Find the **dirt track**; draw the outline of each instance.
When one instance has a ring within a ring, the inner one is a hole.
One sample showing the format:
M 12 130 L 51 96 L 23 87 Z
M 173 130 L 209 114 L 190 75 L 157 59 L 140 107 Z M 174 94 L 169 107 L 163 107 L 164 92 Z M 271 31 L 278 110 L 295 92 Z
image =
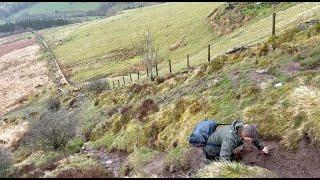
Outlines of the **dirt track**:
M 286 150 L 280 146 L 278 141 L 263 141 L 264 145 L 270 147 L 270 154 L 266 155 L 262 153 L 262 152 L 255 148 L 251 148 L 251 152 L 247 150 L 242 160 L 245 164 L 263 167 L 270 170 L 275 173 L 280 177 L 284 177 L 288 178 L 293 177 L 320 177 L 320 151 L 315 147 L 309 144 L 307 139 L 305 139 L 299 145 L 298 149 L 295 151 L 290 151 Z

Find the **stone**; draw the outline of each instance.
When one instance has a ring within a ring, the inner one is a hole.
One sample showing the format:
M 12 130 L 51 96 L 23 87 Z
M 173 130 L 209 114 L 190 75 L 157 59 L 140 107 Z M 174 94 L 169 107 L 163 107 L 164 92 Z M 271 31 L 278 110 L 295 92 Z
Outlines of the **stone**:
M 282 83 L 278 83 L 273 86 L 276 88 L 278 88 L 284 85 Z
M 113 160 L 108 160 L 104 163 L 107 165 L 108 164 L 112 164 L 113 162 Z
M 261 74 L 267 73 L 268 71 L 268 69 L 259 69 L 261 70 L 256 70 L 256 73 Z

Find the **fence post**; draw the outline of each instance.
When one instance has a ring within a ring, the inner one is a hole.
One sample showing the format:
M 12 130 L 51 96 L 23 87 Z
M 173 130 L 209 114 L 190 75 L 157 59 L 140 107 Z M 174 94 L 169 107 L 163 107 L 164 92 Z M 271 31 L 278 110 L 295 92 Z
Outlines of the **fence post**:
M 118 78 L 118 87 L 120 87 L 120 80 Z
M 275 35 L 275 23 L 276 17 L 276 13 L 273 13 L 272 20 L 273 18 L 272 23 L 272 35 Z
M 189 69 L 190 68 L 189 59 L 189 54 L 187 54 L 187 68 Z
M 138 76 L 138 81 L 140 78 L 139 69 L 137 74 Z
M 123 76 L 123 82 L 125 86 L 125 76 Z
M 149 76 L 149 72 L 148 67 L 146 67 L 147 75 L 148 78 Z
M 112 81 L 113 83 L 113 89 L 115 89 L 115 85 L 114 81 Z
M 132 76 L 130 72 L 129 77 L 130 75 L 130 80 L 132 83 Z
M 170 74 L 172 74 L 171 61 L 172 60 L 168 60 L 169 64 L 169 66 Z
M 210 62 L 210 43 L 208 46 L 208 62 Z
M 158 76 L 158 65 L 155 65 L 156 71 L 156 76 Z

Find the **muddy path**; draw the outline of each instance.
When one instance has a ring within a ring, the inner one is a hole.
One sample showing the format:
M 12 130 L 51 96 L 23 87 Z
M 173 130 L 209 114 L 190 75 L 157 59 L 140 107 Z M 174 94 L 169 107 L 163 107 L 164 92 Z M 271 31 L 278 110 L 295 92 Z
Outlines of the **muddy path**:
M 301 142 L 296 150 L 288 150 L 284 148 L 280 145 L 278 141 L 274 140 L 270 140 L 262 141 L 264 145 L 270 148 L 270 151 L 268 155 L 263 154 L 262 152 L 255 148 L 248 148 L 248 146 L 245 146 L 245 152 L 243 157 L 242 162 L 248 165 L 257 166 L 263 167 L 275 173 L 280 177 L 284 177 L 288 178 L 295 177 L 304 177 L 309 178 L 316 177 L 320 177 L 320 150 L 310 144 L 307 138 Z

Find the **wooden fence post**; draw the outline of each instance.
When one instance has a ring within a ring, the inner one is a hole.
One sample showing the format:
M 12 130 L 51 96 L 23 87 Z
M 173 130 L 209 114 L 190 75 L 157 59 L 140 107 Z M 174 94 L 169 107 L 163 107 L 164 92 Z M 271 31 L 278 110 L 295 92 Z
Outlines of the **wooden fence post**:
M 189 69 L 190 68 L 189 59 L 189 54 L 187 54 L 187 68 Z
M 147 75 L 148 78 L 149 76 L 149 72 L 148 67 L 146 67 Z
M 123 82 L 125 86 L 125 77 L 123 75 Z
M 168 60 L 169 64 L 169 68 L 170 74 L 172 74 L 171 61 L 172 60 Z
M 114 81 L 112 81 L 113 83 L 113 89 L 115 89 L 115 85 Z
M 158 76 L 158 65 L 155 65 L 156 71 L 156 76 Z
M 130 80 L 132 83 L 132 76 L 130 72 L 129 77 L 130 75 Z
M 118 87 L 120 87 L 120 80 L 118 78 Z
M 137 74 L 138 76 L 138 81 L 140 78 L 139 69 Z
M 273 13 L 272 20 L 273 18 L 272 23 L 272 34 L 274 37 L 275 33 L 275 23 L 276 17 L 276 13 Z
M 210 43 L 208 46 L 208 62 L 210 62 Z

